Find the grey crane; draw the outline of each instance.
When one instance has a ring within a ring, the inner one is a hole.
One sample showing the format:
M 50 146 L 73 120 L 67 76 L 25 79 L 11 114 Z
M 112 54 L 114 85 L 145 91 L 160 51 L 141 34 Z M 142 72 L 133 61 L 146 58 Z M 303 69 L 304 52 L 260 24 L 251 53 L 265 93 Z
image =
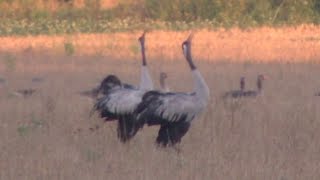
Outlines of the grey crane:
M 174 145 L 180 142 L 182 138 L 188 131 L 191 123 L 196 116 L 204 110 L 208 103 L 209 99 L 209 89 L 199 70 L 196 67 L 192 59 L 191 51 L 192 33 L 182 45 L 183 53 L 190 67 L 194 83 L 194 91 L 190 93 L 176 92 L 170 92 L 150 91 L 143 95 L 142 102 L 141 102 L 135 112 L 138 118 L 137 125 L 141 129 L 145 123 L 150 126 L 155 125 L 160 125 L 160 129 L 156 141 L 157 144 L 165 147 Z
M 137 129 L 135 125 L 136 119 L 134 112 L 136 108 L 141 101 L 144 94 L 149 90 L 153 90 L 153 83 L 148 69 L 147 64 L 145 53 L 145 31 L 139 39 L 140 45 L 141 45 L 142 63 L 140 80 L 140 84 L 139 88 L 135 88 L 129 85 L 122 84 L 120 80 L 114 75 L 110 75 L 101 83 L 100 90 L 104 96 L 98 99 L 94 105 L 93 110 L 99 112 L 101 118 L 118 120 L 118 126 L 117 130 L 118 136 L 121 142 L 127 142 L 137 133 Z

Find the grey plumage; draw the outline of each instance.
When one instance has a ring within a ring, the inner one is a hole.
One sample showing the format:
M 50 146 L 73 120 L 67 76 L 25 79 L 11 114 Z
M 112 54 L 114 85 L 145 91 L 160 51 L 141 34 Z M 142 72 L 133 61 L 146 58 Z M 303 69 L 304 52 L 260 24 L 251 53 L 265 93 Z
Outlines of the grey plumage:
M 139 128 L 136 127 L 136 123 L 137 121 L 134 112 L 136 108 L 141 101 L 143 96 L 147 90 L 153 90 L 153 85 L 147 66 L 146 58 L 144 50 L 145 31 L 139 39 L 141 45 L 142 61 L 140 84 L 139 89 L 133 86 L 128 84 L 123 84 L 115 75 L 114 77 L 115 83 L 110 83 L 110 78 L 105 81 L 104 85 L 100 86 L 101 91 L 104 96 L 98 99 L 95 104 L 93 110 L 100 112 L 100 116 L 108 120 L 113 119 L 118 120 L 118 126 L 117 131 L 118 137 L 120 141 L 125 143 L 131 139 L 137 132 Z
M 195 91 L 192 93 L 170 92 L 149 91 L 143 96 L 142 101 L 137 108 L 135 112 L 137 115 L 137 126 L 140 128 L 146 124 L 150 126 L 153 125 L 160 125 L 160 129 L 156 141 L 157 144 L 163 146 L 170 146 L 180 142 L 182 137 L 186 134 L 190 126 L 191 121 L 205 108 L 208 102 L 209 94 L 209 90 L 204 80 L 192 60 L 191 53 L 191 43 L 192 35 L 190 35 L 188 39 L 182 44 L 183 51 L 186 59 L 193 74 L 195 85 Z

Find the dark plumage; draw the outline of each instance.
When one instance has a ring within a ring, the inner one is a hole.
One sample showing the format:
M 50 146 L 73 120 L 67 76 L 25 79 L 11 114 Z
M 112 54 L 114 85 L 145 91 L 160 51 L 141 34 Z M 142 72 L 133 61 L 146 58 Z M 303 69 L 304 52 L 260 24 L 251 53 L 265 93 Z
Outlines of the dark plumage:
M 166 123 L 162 124 L 158 133 L 158 136 L 155 142 L 161 146 L 166 146 L 169 144 L 176 144 L 181 142 L 181 138 L 186 134 L 189 129 L 190 125 L 190 122 L 181 121 L 177 122 L 171 123 Z
M 120 80 L 117 76 L 113 75 L 108 75 L 101 83 L 99 88 L 98 88 L 101 93 L 105 95 L 106 94 L 108 94 L 110 90 L 116 87 L 121 87 L 122 85 Z
M 98 98 L 99 95 L 107 95 L 110 89 L 118 85 L 124 87 L 122 88 L 134 89 L 138 89 L 132 85 L 124 83 L 121 83 L 119 78 L 114 75 L 109 75 L 105 77 L 98 86 L 90 90 L 82 91 L 78 93 L 82 96 L 88 97 L 92 99 L 94 99 Z

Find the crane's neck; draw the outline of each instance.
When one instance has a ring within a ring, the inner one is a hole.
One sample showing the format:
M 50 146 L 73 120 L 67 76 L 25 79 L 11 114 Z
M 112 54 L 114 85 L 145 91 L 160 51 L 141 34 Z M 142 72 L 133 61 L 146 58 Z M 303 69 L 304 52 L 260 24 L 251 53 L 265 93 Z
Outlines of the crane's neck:
M 153 90 L 154 88 L 154 87 L 151 76 L 150 75 L 148 67 L 146 65 L 142 65 L 141 70 L 140 86 L 140 89 L 145 90 Z
M 147 66 L 145 51 L 144 41 L 144 37 L 140 39 L 139 39 L 141 46 L 142 63 L 141 72 L 140 85 L 140 89 L 145 90 L 152 90 L 154 89 L 152 80 L 148 69 Z
M 145 53 L 145 49 L 144 42 L 142 41 L 140 41 L 141 47 L 142 62 L 142 64 L 143 66 L 147 66 L 146 57 Z
M 261 92 L 263 87 L 262 80 L 258 78 L 257 82 L 257 86 L 258 92 Z
M 168 92 L 169 91 L 169 87 L 168 89 L 167 85 L 165 81 L 165 78 L 160 78 L 160 82 L 161 90 L 165 92 Z
M 195 69 L 193 70 L 192 71 L 193 77 L 195 85 L 194 86 L 194 91 L 199 99 L 206 104 L 207 104 L 208 100 L 209 100 L 210 92 L 208 87 L 200 72 L 196 69 Z
M 191 44 L 188 44 L 190 45 L 186 45 L 188 46 L 183 49 L 187 52 L 183 52 L 185 53 L 185 56 L 191 70 L 196 70 L 196 67 L 194 63 L 193 62 L 191 52 Z
M 244 91 L 245 87 L 245 81 L 246 80 L 242 79 L 240 81 L 240 90 L 243 91 Z
M 201 74 L 197 69 L 194 63 L 193 62 L 191 51 L 191 42 L 190 40 L 186 40 L 182 45 L 185 57 L 189 65 L 193 75 L 194 83 L 194 91 L 196 94 L 196 95 L 203 104 L 206 105 L 208 101 L 210 95 L 208 86 L 207 85 Z

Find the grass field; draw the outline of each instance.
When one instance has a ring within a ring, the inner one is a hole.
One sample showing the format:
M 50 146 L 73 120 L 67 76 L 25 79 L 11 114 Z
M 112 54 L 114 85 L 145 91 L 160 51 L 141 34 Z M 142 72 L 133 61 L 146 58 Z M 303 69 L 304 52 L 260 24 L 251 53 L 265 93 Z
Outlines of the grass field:
M 79 96 L 76 92 L 94 87 L 105 75 L 112 73 L 118 75 L 123 81 L 138 84 L 140 62 L 137 55 L 132 60 L 114 59 L 107 56 L 67 56 L 25 52 L 21 54 L 2 55 L 3 64 L 0 76 L 7 78 L 7 84 L 0 87 L 0 170 L 0 179 L 132 179 L 160 179 L 224 179 L 228 180 L 268 179 L 286 180 L 297 179 L 318 179 L 320 175 L 320 99 L 312 95 L 320 89 L 320 65 L 309 63 L 279 63 L 275 62 L 261 63 L 255 62 L 235 63 L 220 61 L 196 61 L 211 90 L 211 98 L 207 110 L 194 121 L 188 134 L 184 137 L 180 146 L 180 153 L 171 148 L 165 149 L 157 148 L 154 142 L 158 129 L 145 127 L 129 144 L 124 145 L 117 141 L 115 123 L 104 123 L 98 117 L 88 118 L 93 103 Z M 192 91 L 191 74 L 181 55 L 174 61 L 165 61 L 161 58 L 150 58 L 150 66 L 153 78 L 158 79 L 161 70 L 169 74 L 168 83 L 172 90 L 183 91 Z M 224 92 L 238 88 L 238 80 L 240 76 L 247 76 L 247 89 L 255 89 L 256 76 L 261 73 L 268 76 L 263 95 L 255 99 L 245 99 L 237 102 L 223 101 L 221 97 Z M 25 99 L 11 96 L 10 92 L 16 89 L 34 87 L 40 89 L 40 93 Z M 31 84 L 31 77 L 42 77 L 46 80 L 41 84 Z M 96 126 L 100 127 L 93 132 L 89 129 Z M 195 60 L 202 60 L 195 54 Z
M 194 30 L 195 34 L 193 45 L 193 52 L 194 56 L 201 60 L 214 61 L 251 62 L 278 62 L 282 63 L 293 62 L 297 62 L 310 63 L 319 62 L 320 56 L 320 27 L 311 25 L 303 25 L 295 27 L 271 28 L 265 27 L 243 30 L 236 28 L 229 29 L 203 30 Z M 97 57 L 104 56 L 113 59 L 125 59 L 129 60 L 139 58 L 139 45 L 136 38 L 141 34 L 141 30 L 132 32 L 115 33 L 97 34 L 81 34 L 54 36 L 20 36 L 0 37 L 0 52 L 15 54 L 20 53 L 35 55 L 39 53 L 53 55 L 66 55 L 66 47 L 73 47 L 72 55 L 85 56 L 93 56 Z M 190 31 L 177 32 L 173 31 L 152 31 L 147 34 L 146 46 L 148 51 L 148 57 L 154 59 L 175 60 L 181 57 L 181 42 L 186 38 Z

